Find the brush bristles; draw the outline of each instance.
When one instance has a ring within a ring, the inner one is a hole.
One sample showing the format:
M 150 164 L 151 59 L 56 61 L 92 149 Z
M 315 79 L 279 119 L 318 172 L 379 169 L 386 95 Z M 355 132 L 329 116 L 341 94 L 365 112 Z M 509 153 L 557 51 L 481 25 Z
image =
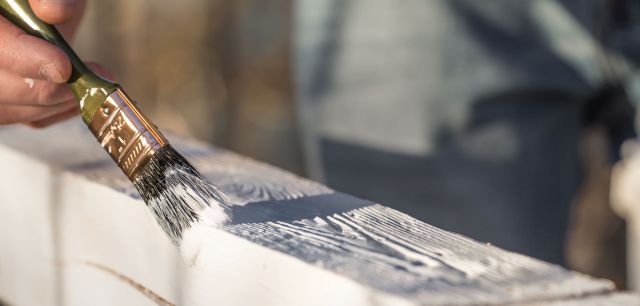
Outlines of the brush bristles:
M 230 219 L 230 211 L 224 200 L 223 195 L 196 170 L 190 163 L 170 146 L 165 146 L 155 153 L 136 177 L 133 183 L 161 227 L 174 244 L 180 245 L 183 233 L 195 224 L 201 222 L 213 225 L 220 225 Z

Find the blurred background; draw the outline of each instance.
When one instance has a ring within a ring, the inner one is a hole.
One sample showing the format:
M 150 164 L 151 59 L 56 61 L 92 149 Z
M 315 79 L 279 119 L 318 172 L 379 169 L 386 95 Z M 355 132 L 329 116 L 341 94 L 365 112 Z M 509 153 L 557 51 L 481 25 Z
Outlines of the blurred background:
M 163 130 L 200 139 L 326 183 L 331 187 L 391 206 L 436 226 L 614 281 L 622 288 L 627 287 L 626 223 L 612 210 L 609 199 L 611 166 L 619 158 L 621 141 L 634 136 L 629 91 L 637 49 L 636 18 L 640 13 L 631 1 L 481 1 L 396 1 L 190 0 L 90 1 L 75 44 L 83 59 L 99 62 L 114 72 L 119 81 Z
M 201 0 L 179 1 L 117 1 L 89 1 L 84 19 L 75 42 L 79 52 L 88 60 L 102 63 L 111 70 L 160 126 L 177 134 L 191 136 L 266 161 L 297 173 L 303 173 L 302 159 L 295 121 L 292 93 L 290 53 L 292 23 L 292 1 L 271 1 L 267 4 L 256 1 L 217 1 Z

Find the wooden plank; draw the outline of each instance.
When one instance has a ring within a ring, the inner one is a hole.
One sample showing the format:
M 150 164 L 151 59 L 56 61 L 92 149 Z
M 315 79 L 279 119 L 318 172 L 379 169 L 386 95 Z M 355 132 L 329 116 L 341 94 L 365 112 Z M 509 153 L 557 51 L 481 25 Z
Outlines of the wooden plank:
M 173 280 L 179 277 L 179 254 L 153 222 L 147 210 L 138 200 L 31 158 L 19 152 L 0 145 L 0 163 L 5 171 L 0 177 L 0 216 L 0 245 L 4 245 L 0 252 L 0 295 L 11 305 L 23 306 L 50 305 L 154 305 L 129 287 L 116 280 L 111 276 L 86 265 L 85 261 L 104 263 L 115 270 L 120 271 L 167 297 L 175 301 L 180 289 Z
M 3 168 L 3 173 L 0 177 L 0 246 L 0 297 L 14 305 L 48 305 L 58 300 L 57 263 L 56 232 L 52 230 L 55 216 L 52 212 L 54 208 L 53 197 L 55 197 L 54 188 L 55 181 L 51 179 L 51 168 L 37 163 L 33 163 L 31 158 L 24 155 L 15 155 L 5 154 L 6 148 L 0 146 L 0 163 Z M 28 176 L 5 172 L 9 164 L 19 166 L 12 171 L 23 171 L 30 174 Z M 19 187 L 20 192 L 13 192 Z
M 617 306 L 640 305 L 640 295 L 631 293 L 613 293 L 603 295 L 589 296 L 581 298 L 551 301 L 543 301 L 532 303 L 522 304 L 522 306 L 543 306 L 541 305 L 550 306 Z
M 444 304 L 506 303 L 546 296 L 550 297 L 568 294 L 581 294 L 604 289 L 589 280 L 579 277 L 559 267 L 526 257 L 504 251 L 492 246 L 478 243 L 462 236 L 440 230 L 386 207 L 370 203 L 361 208 L 314 218 L 292 221 L 271 221 L 233 226 L 229 230 L 245 238 L 335 271 L 380 290 L 403 296 L 415 301 L 427 301 L 435 305 Z
M 63 261 L 70 257 L 95 260 L 111 265 L 124 274 L 133 274 L 147 283 L 154 283 L 153 288 L 183 305 L 203 305 L 216 302 L 222 305 L 242 305 L 259 303 L 263 305 L 440 305 L 504 304 L 592 295 L 614 290 L 611 282 L 587 277 L 544 262 L 510 252 L 435 228 L 384 206 L 334 191 L 318 183 L 303 179 L 265 164 L 196 142 L 172 138 L 173 144 L 232 199 L 234 220 L 222 230 L 208 229 L 202 249 L 193 267 L 180 264 L 150 216 L 145 218 L 141 213 L 145 208 L 133 188 L 78 121 L 38 131 L 22 127 L 0 129 L 0 143 L 17 155 L 27 155 L 61 172 L 53 178 L 62 179 L 60 213 L 65 222 L 60 222 Z M 65 301 L 78 296 L 79 286 L 95 275 L 65 273 L 64 291 Z M 153 273 L 159 267 L 178 270 L 177 274 L 161 271 Z M 101 303 L 110 304 L 106 294 Z M 75 305 L 87 300 L 78 298 Z M 108 286 L 103 280 L 101 287 Z

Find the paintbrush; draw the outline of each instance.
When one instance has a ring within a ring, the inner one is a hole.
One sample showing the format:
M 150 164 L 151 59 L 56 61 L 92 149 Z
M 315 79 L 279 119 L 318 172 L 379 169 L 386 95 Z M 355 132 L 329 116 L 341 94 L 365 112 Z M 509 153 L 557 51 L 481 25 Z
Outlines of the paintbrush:
M 118 84 L 100 77 L 86 67 L 55 27 L 40 20 L 33 12 L 27 0 L 0 0 L 0 14 L 27 33 L 46 40 L 63 50 L 69 58 L 73 69 L 68 84 L 79 103 L 82 118 L 101 145 L 132 182 L 144 200 L 162 229 L 174 244 L 180 245 L 184 232 L 196 225 L 220 225 L 229 220 L 231 211 L 224 202 L 224 196 L 195 169 L 185 158 L 175 151 L 158 129 L 141 111 L 137 104 Z

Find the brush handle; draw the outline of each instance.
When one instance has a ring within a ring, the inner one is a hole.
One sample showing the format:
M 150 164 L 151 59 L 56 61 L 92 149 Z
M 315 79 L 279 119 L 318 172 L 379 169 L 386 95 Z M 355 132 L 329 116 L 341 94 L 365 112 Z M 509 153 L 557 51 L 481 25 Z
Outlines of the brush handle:
M 55 27 L 41 20 L 35 15 L 30 6 L 28 0 L 0 0 L 0 14 L 17 26 L 29 34 L 45 40 L 59 47 L 68 57 L 72 65 L 72 73 L 70 78 L 67 83 L 73 92 L 80 105 L 82 116 L 85 122 L 89 123 L 106 98 L 118 88 L 117 84 L 106 80 L 98 76 L 85 65 Z

